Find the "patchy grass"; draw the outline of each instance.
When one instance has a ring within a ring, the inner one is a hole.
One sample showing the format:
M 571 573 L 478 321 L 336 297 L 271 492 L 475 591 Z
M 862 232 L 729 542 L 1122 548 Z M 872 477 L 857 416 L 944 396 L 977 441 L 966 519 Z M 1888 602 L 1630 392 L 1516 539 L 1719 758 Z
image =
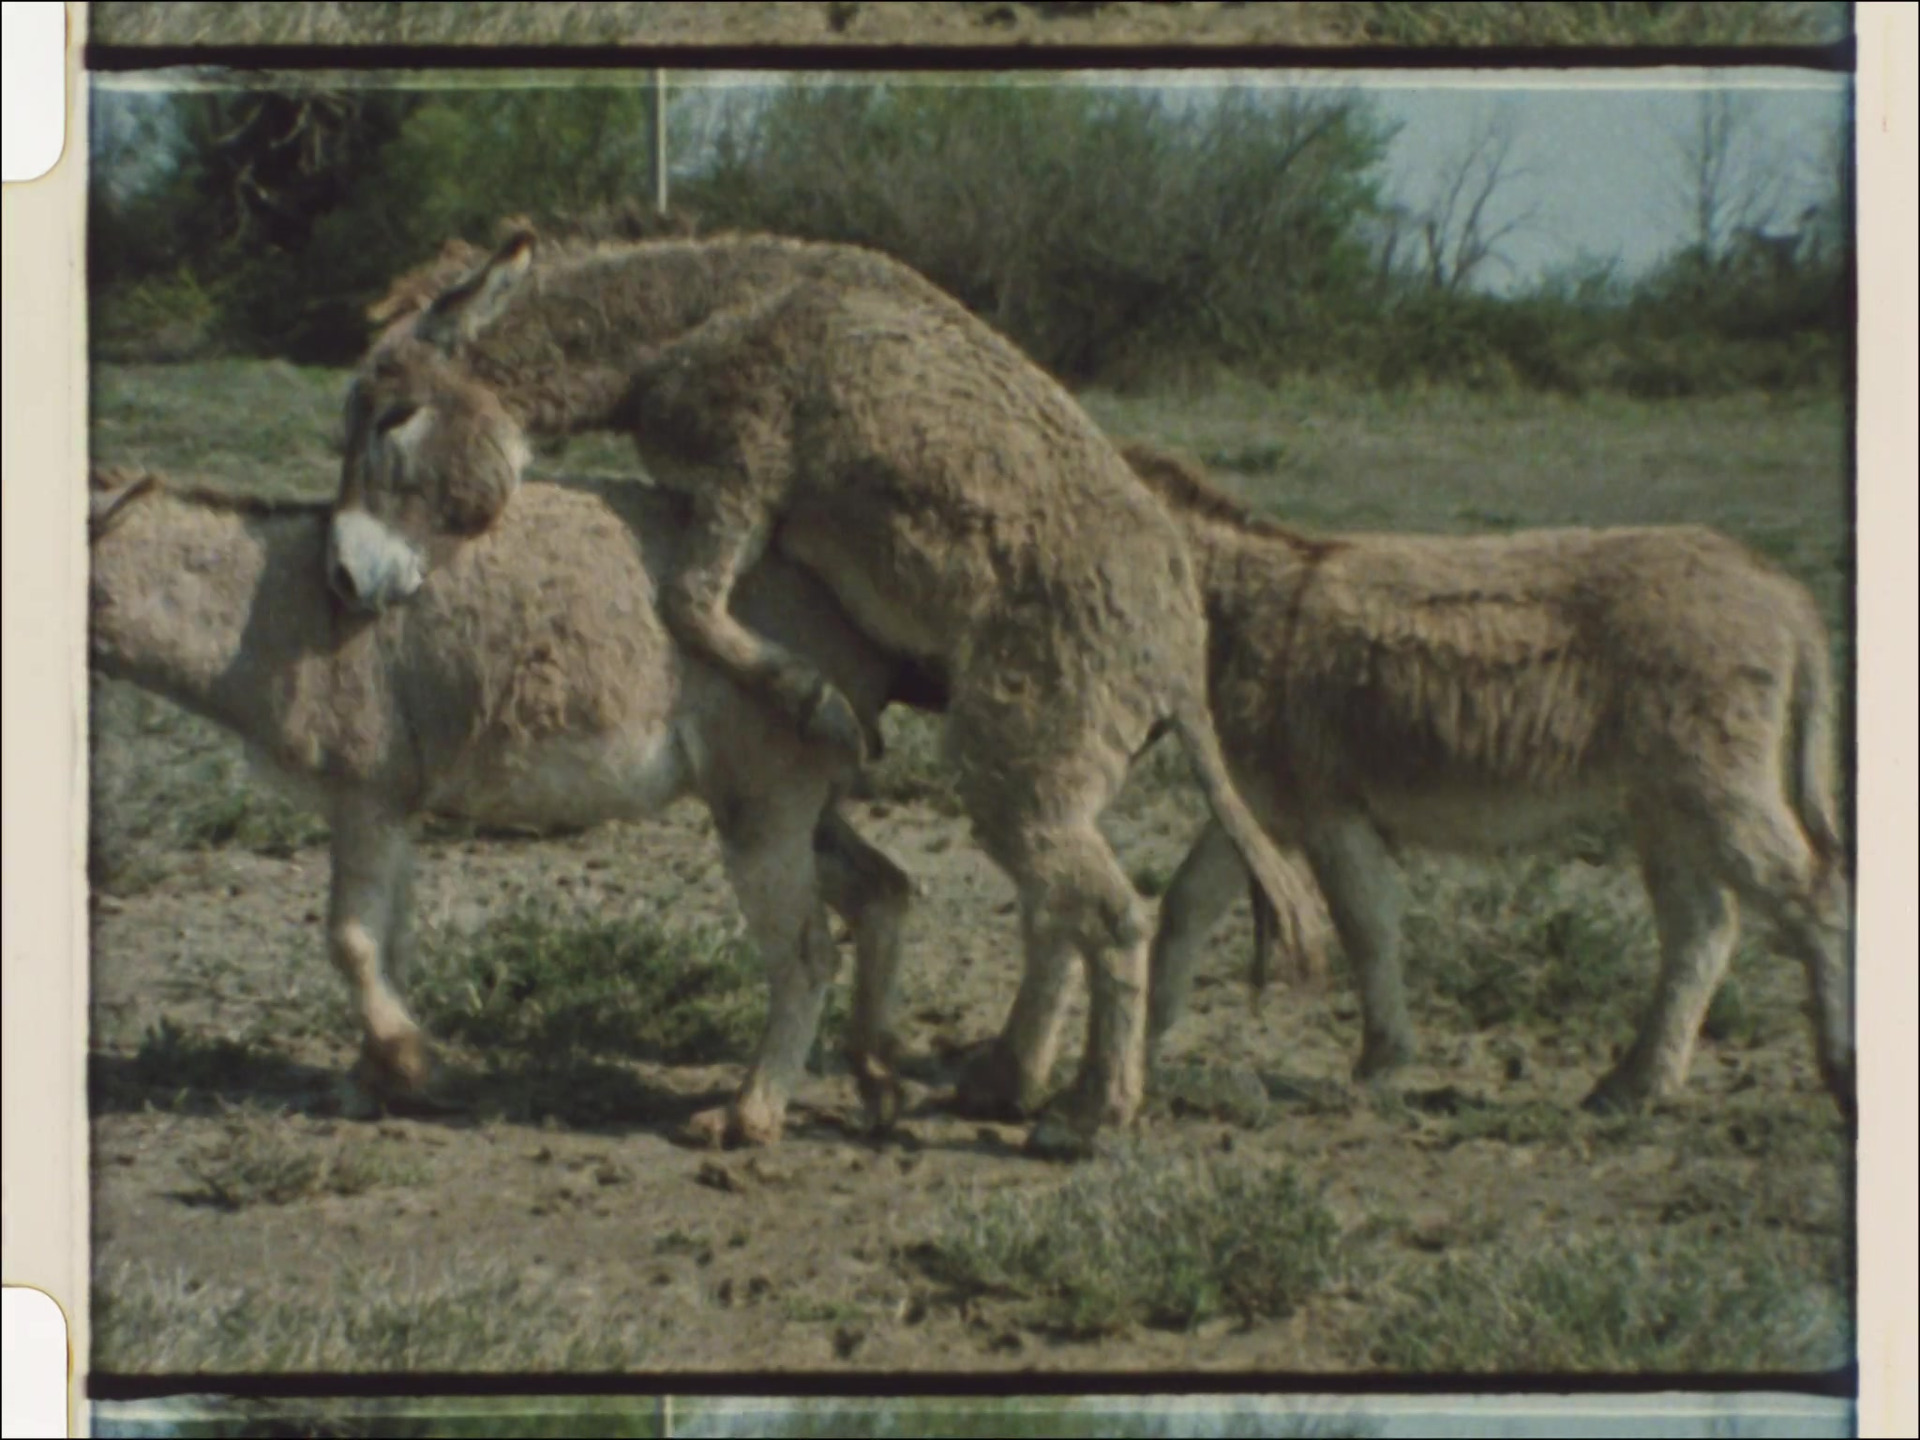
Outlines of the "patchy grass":
M 1414 46 L 1639 46 L 1825 44 L 1848 35 L 1847 6 L 1829 3 L 1763 3 L 1750 5 L 1610 3 L 1601 0 L 1564 0 L 1560 3 L 1433 3 L 1419 4 L 1375 3 L 1352 7 L 1364 11 L 1367 35 L 1378 43 Z
M 1246 1129 L 1256 1129 L 1268 1124 L 1272 1116 L 1272 1103 L 1262 1078 L 1248 1067 L 1187 1062 L 1162 1064 L 1155 1072 L 1147 1101 L 1152 1111 L 1164 1113 L 1176 1119 L 1194 1117 L 1228 1123 Z
M 669 929 L 650 916 L 615 919 L 584 918 L 551 900 L 530 898 L 468 936 L 422 937 L 419 981 L 412 987 L 421 1022 L 431 1033 L 466 1042 L 490 1054 L 505 1051 L 545 1057 L 619 1057 L 682 1064 L 737 1060 L 755 1043 L 765 1016 L 764 972 L 749 941 L 722 931 Z
M 1651 1128 L 1643 1116 L 1593 1117 L 1558 1103 L 1534 1100 L 1507 1105 L 1470 1096 L 1443 1112 L 1448 1115 L 1442 1142 L 1450 1146 L 1483 1139 L 1518 1146 L 1601 1144 L 1621 1148 L 1647 1139 Z
M 1409 896 L 1403 938 L 1407 983 L 1425 1029 L 1520 1030 L 1603 1062 L 1631 1039 L 1654 996 L 1660 963 L 1658 937 L 1636 865 L 1609 858 L 1604 841 L 1577 835 L 1543 851 L 1489 860 L 1417 855 L 1406 866 Z M 1798 975 L 1786 958 L 1772 952 L 1770 932 L 1749 913 L 1727 975 L 1711 1002 L 1701 1031 L 1706 1042 L 1734 1051 L 1752 1051 L 1804 1022 L 1795 1011 Z
M 1711 1000 L 1702 1025 L 1702 1035 L 1715 1043 L 1748 1050 L 1757 1049 L 1780 1037 L 1784 1017 L 1757 997 L 1752 986 L 1735 973 L 1729 973 Z M 1765 965 L 1773 958 L 1765 953 L 1754 954 L 1761 947 L 1744 944 L 1736 952 L 1734 965 L 1743 968 L 1750 965 Z
M 1551 0 L 1547 3 L 1381 3 L 1377 0 L 1325 0 L 1289 6 L 1194 8 L 1177 29 L 1158 16 L 1147 24 L 1117 6 L 981 5 L 943 1 L 885 5 L 812 3 L 762 7 L 721 21 L 707 5 L 598 0 L 594 3 L 528 3 L 524 0 L 476 0 L 450 15 L 433 6 L 365 6 L 329 0 L 296 6 L 247 0 L 193 0 L 176 4 L 111 0 L 90 7 L 90 37 L 107 44 L 385 44 L 804 43 L 925 41 L 1003 43 L 1253 42 L 1337 46 L 1361 43 L 1416 46 L 1559 45 L 1631 46 L 1826 43 L 1848 34 L 1846 5 L 1773 0 L 1747 5 L 1700 3 L 1595 3 L 1591 0 Z
M 782 1304 L 782 1313 L 789 1321 L 805 1324 L 839 1324 L 862 1323 L 872 1318 L 865 1307 L 846 1301 L 823 1301 L 789 1296 Z
M 883 715 L 884 756 L 862 773 L 854 789 L 855 798 L 923 805 L 941 815 L 955 818 L 965 814 L 950 772 L 940 754 L 945 718 L 897 707 Z
M 1746 1157 L 1776 1165 L 1836 1167 L 1845 1162 L 1848 1150 L 1847 1128 L 1832 1108 L 1807 1109 L 1782 1107 L 1776 1098 L 1749 1094 L 1739 1102 L 1704 1120 L 1692 1143 L 1700 1154 Z
M 477 1070 L 449 1064 L 446 1081 L 446 1096 L 481 1120 L 581 1129 L 654 1123 L 685 1117 L 684 1101 L 672 1091 L 647 1082 L 627 1064 L 578 1057 L 488 1053 Z
M 1812 1244 L 1830 1248 L 1843 1245 L 1851 1218 L 1843 1184 L 1837 1174 L 1822 1175 L 1810 1167 L 1762 1163 L 1721 1162 L 1705 1164 L 1673 1186 L 1657 1205 L 1656 1216 L 1665 1225 L 1690 1224 L 1710 1235 L 1739 1237 L 1768 1232 L 1806 1237 Z
M 1629 1034 L 1651 992 L 1658 951 L 1648 908 L 1632 875 L 1619 869 L 1563 862 L 1552 856 L 1530 856 L 1496 867 L 1426 860 L 1427 876 L 1406 916 L 1404 951 L 1420 960 L 1408 984 L 1431 1005 L 1451 1011 L 1473 1029 L 1515 1026 L 1567 1031 L 1581 1039 L 1602 1044 Z
M 941 1233 L 912 1257 L 930 1276 L 965 1294 L 1000 1294 L 1026 1300 L 1036 1325 L 1082 1339 L 1117 1333 L 1135 1326 L 1187 1329 L 1216 1315 L 1285 1316 L 1334 1274 L 1339 1230 L 1333 1216 L 1292 1172 L 1222 1158 L 1149 1160 L 1133 1148 L 1087 1166 L 1055 1190 L 974 1195 L 955 1203 Z
M 483 1052 L 494 1081 L 509 1077 L 526 1102 L 509 1107 L 516 1113 L 564 1114 L 582 1120 L 632 1113 L 632 1078 L 601 1062 L 633 1059 L 676 1065 L 739 1062 L 751 1052 L 764 1028 L 767 999 L 765 966 L 750 940 L 733 929 L 672 927 L 650 913 L 620 918 L 584 918 L 551 899 L 527 899 L 473 933 L 422 937 L 419 978 L 411 988 L 418 1018 L 430 1034 Z M 828 993 L 810 1063 L 817 1073 L 830 1070 L 843 1045 L 848 1010 L 839 986 Z
M 278 1124 L 264 1127 L 241 1121 L 229 1123 L 227 1136 L 213 1147 L 182 1162 L 201 1188 L 183 1198 L 233 1212 L 251 1205 L 283 1205 L 327 1195 L 356 1196 L 378 1187 L 416 1185 L 426 1179 L 424 1170 L 390 1146 L 357 1138 L 307 1134 L 296 1136 Z
M 94 1278 L 92 1306 L 93 1366 L 99 1371 L 195 1373 L 478 1371 L 624 1371 L 644 1359 L 646 1347 L 635 1311 L 598 1302 L 598 1291 L 520 1277 L 507 1262 L 474 1258 L 424 1276 L 411 1266 L 342 1266 L 329 1282 L 307 1286 L 210 1284 L 183 1272 L 161 1273 L 128 1265 Z
M 208 1112 L 230 1103 L 256 1101 L 267 1095 L 294 1097 L 310 1095 L 324 1084 L 321 1074 L 253 1041 L 224 1036 L 207 1037 L 166 1018 L 146 1028 L 137 1051 L 130 1056 L 95 1052 L 89 1058 L 89 1110 L 95 1114 L 151 1109 L 184 1112 Z
M 1210 469 L 1230 471 L 1246 475 L 1262 476 L 1279 473 L 1283 470 L 1288 448 L 1281 442 L 1270 440 L 1250 440 L 1240 444 L 1210 449 L 1196 457 Z
M 91 365 L 90 461 L 137 464 L 179 480 L 278 498 L 330 499 L 338 482 L 336 443 L 348 377 L 343 371 L 291 365 L 284 361 L 221 360 L 167 365 Z
M 1444 1256 L 1430 1272 L 1412 1281 L 1379 1321 L 1370 1357 L 1379 1366 L 1405 1372 L 1672 1372 L 1815 1371 L 1845 1363 L 1851 1353 L 1844 1298 L 1827 1279 L 1761 1236 L 1726 1237 L 1680 1232 L 1647 1237 L 1557 1237 L 1551 1245 L 1516 1252 L 1511 1246 L 1489 1246 L 1464 1257 Z
M 165 1016 L 157 1025 L 148 1027 L 129 1068 L 128 1079 L 152 1089 L 187 1088 L 217 1090 L 272 1070 L 272 1057 L 250 1044 L 223 1037 L 209 1039 L 189 1032 Z
M 231 847 L 282 857 L 327 841 L 325 820 L 292 800 L 255 772 L 240 741 L 217 727 L 127 683 L 94 678 L 90 694 L 89 881 L 96 889 L 120 895 L 137 893 L 163 878 L 177 854 Z

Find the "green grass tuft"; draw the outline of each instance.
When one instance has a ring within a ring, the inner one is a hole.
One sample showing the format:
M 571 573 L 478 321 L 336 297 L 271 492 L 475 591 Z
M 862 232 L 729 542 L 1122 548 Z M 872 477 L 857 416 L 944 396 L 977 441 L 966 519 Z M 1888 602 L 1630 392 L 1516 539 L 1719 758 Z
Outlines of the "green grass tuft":
M 1077 1337 L 1097 1337 L 1139 1326 L 1187 1329 L 1217 1315 L 1284 1317 L 1333 1276 L 1339 1232 L 1335 1219 L 1294 1173 L 1216 1157 L 1199 1160 L 1149 1160 L 1130 1149 L 1090 1165 L 1058 1188 L 1037 1193 L 1003 1192 L 956 1201 L 939 1236 L 913 1256 L 929 1275 L 963 1292 L 1023 1297 L 1037 1325 Z
M 202 1188 L 188 1198 L 232 1212 L 254 1205 L 282 1205 L 326 1195 L 357 1196 L 379 1187 L 420 1184 L 426 1176 L 421 1167 L 387 1147 L 363 1140 L 345 1139 L 314 1143 L 312 1138 L 292 1135 L 276 1123 L 270 1128 L 256 1128 L 243 1122 L 230 1126 L 227 1137 L 210 1151 L 187 1159 L 183 1166 Z
M 302 1287 L 213 1285 L 182 1273 L 165 1274 L 130 1266 L 95 1277 L 92 1307 L 93 1363 L 101 1370 L 194 1373 L 493 1371 L 567 1372 L 624 1370 L 645 1357 L 646 1343 L 636 1316 L 598 1302 L 592 1292 L 524 1278 L 503 1261 L 471 1260 L 425 1276 L 408 1266 L 343 1266 L 325 1283 Z
M 624 919 L 583 919 L 551 901 L 529 899 L 471 935 L 422 946 L 421 979 L 413 988 L 421 1021 L 431 1033 L 471 1044 L 490 1053 L 511 1052 L 548 1058 L 617 1057 L 680 1064 L 738 1061 L 757 1040 L 765 1012 L 765 973 L 750 941 L 714 930 L 669 930 L 647 915 Z
M 1496 1247 L 1464 1258 L 1445 1257 L 1381 1317 L 1370 1357 L 1382 1367 L 1406 1372 L 1501 1371 L 1535 1372 L 1814 1371 L 1841 1364 L 1850 1356 L 1843 1299 L 1831 1286 L 1763 1238 L 1667 1234 L 1641 1241 L 1615 1236 L 1597 1239 L 1566 1238 L 1548 1248 L 1524 1251 Z

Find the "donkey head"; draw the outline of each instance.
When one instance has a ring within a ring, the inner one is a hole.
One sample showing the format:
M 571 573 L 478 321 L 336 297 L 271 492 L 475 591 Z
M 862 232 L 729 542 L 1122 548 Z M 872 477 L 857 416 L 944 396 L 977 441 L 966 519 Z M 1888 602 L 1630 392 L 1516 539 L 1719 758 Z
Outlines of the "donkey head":
M 470 536 L 488 529 L 515 493 L 531 453 L 521 428 L 490 390 L 459 372 L 435 347 L 401 336 L 378 348 L 351 385 L 346 406 L 340 490 L 329 530 L 328 581 L 342 601 L 359 610 L 378 611 L 407 598 L 425 582 L 425 560 L 415 542 L 433 536 Z

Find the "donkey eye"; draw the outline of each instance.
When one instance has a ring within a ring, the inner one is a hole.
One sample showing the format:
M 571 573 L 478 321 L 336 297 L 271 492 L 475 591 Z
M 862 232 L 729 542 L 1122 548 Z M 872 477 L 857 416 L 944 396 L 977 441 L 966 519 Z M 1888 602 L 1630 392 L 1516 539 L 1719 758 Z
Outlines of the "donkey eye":
M 375 430 L 383 434 L 404 423 L 418 412 L 419 406 L 414 402 L 400 401 L 390 405 L 379 414 L 375 421 Z

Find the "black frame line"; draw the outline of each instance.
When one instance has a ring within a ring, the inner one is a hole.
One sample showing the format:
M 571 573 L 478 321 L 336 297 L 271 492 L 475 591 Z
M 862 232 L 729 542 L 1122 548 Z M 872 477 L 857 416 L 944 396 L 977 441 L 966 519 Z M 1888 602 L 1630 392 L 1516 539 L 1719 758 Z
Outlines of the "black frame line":
M 1712 1375 L 1665 1372 L 1641 1374 L 1472 1374 L 1388 1375 L 1363 1373 L 1127 1371 L 1115 1372 L 961 1372 L 924 1374 L 884 1371 L 814 1372 L 510 1372 L 232 1373 L 204 1372 L 133 1374 L 91 1371 L 85 1383 L 90 1401 L 128 1401 L 214 1393 L 244 1399 L 644 1397 L 664 1395 L 707 1398 L 838 1398 L 985 1399 L 1159 1396 L 1465 1396 L 1558 1397 L 1616 1395 L 1781 1393 L 1858 1403 L 1858 1362 L 1830 1372 Z
M 81 57 L 84 70 L 105 73 L 193 67 L 283 70 L 399 69 L 572 70 L 644 68 L 791 71 L 923 71 L 968 70 L 1043 71 L 1152 69 L 1413 70 L 1602 70 L 1794 68 L 1853 75 L 1857 69 L 1857 37 L 1852 35 L 1824 45 L 1604 47 L 1580 46 L 1394 47 L 1390 46 L 1168 45 L 661 45 L 120 45 L 88 42 Z

